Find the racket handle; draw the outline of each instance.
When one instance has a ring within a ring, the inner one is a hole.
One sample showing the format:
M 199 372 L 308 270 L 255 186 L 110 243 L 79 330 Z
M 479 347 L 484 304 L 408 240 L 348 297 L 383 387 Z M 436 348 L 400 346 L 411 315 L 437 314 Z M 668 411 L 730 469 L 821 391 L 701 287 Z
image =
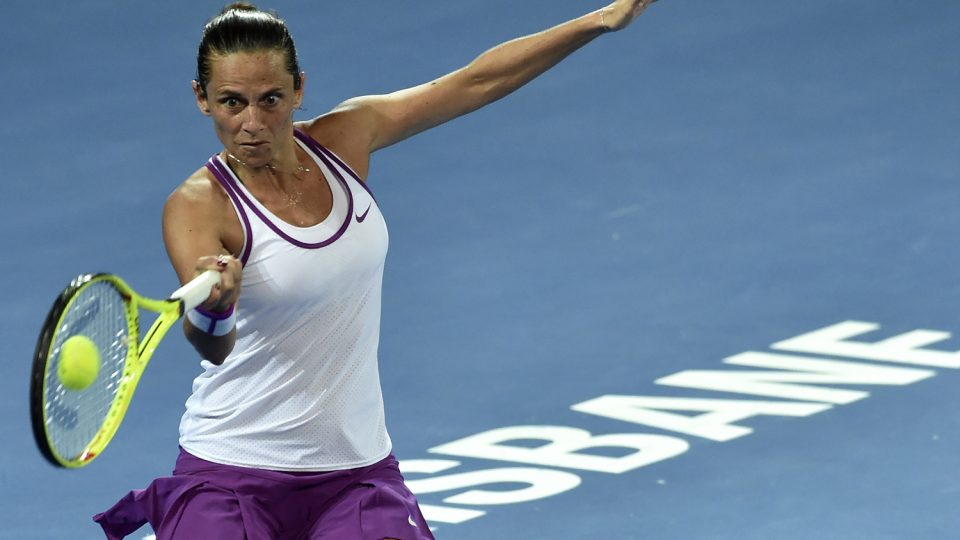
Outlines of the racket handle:
M 200 305 L 208 298 L 211 291 L 214 286 L 220 283 L 221 275 L 219 271 L 212 270 L 208 270 L 193 279 L 171 294 L 170 298 L 182 300 L 184 305 L 184 312 L 188 311 Z

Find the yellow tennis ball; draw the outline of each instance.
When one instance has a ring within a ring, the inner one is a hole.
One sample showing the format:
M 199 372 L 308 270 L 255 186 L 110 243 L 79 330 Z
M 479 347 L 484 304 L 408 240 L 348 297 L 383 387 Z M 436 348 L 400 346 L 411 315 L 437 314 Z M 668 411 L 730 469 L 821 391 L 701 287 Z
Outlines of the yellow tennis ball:
M 60 356 L 57 371 L 59 379 L 65 388 L 72 390 L 82 390 L 88 387 L 96 380 L 100 365 L 100 356 L 97 346 L 91 339 L 81 335 L 76 335 L 69 338 L 61 345 Z

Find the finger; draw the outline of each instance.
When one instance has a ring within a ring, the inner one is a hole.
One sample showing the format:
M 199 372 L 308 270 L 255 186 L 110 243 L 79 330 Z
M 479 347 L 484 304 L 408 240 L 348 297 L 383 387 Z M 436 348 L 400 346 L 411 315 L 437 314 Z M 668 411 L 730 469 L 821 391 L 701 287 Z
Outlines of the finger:
M 242 265 L 236 258 L 229 255 L 212 255 L 198 258 L 195 268 L 195 274 L 198 275 L 206 271 L 213 270 L 221 273 L 221 281 L 212 288 L 209 296 L 203 304 L 204 308 L 213 311 L 221 311 L 236 301 L 239 296 L 239 287 Z
M 218 258 L 217 262 L 218 268 L 221 272 L 222 294 L 222 303 L 232 303 L 236 301 L 239 296 L 241 287 L 242 265 L 239 260 L 232 256 L 226 255 Z
M 219 258 L 218 256 L 206 256 L 198 258 L 195 267 L 195 272 L 198 274 L 208 270 L 218 270 L 219 268 L 218 262 Z

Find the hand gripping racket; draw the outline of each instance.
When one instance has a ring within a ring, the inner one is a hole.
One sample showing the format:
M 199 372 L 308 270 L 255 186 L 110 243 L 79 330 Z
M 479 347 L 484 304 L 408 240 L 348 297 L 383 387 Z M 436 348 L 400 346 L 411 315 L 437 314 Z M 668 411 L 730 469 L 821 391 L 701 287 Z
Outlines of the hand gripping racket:
M 57 467 L 78 468 L 87 465 L 101 453 L 116 433 L 128 408 L 137 385 L 153 353 L 168 330 L 184 313 L 205 301 L 213 287 L 220 282 L 220 272 L 210 270 L 198 276 L 163 300 L 143 298 L 117 276 L 109 274 L 85 274 L 74 279 L 56 299 L 45 321 L 37 343 L 30 380 L 30 411 L 34 436 L 41 452 L 48 461 Z M 79 389 L 65 385 L 59 370 L 67 340 L 85 342 L 87 359 L 99 365 Z M 144 336 L 140 338 L 139 309 L 155 312 L 158 316 Z

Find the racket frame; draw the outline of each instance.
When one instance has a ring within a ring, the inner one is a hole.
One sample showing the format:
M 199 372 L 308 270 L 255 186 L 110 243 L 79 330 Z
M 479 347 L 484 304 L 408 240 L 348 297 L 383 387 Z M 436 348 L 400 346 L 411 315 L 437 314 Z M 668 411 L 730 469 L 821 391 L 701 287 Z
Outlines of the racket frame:
M 106 273 L 84 274 L 77 277 L 56 298 L 48 314 L 37 342 L 31 373 L 30 390 L 30 405 L 31 419 L 35 440 L 42 455 L 54 466 L 72 469 L 86 466 L 101 453 L 116 433 L 130 405 L 132 397 L 148 363 L 163 337 L 174 323 L 188 310 L 194 308 L 206 299 L 212 287 L 221 280 L 217 271 L 207 271 L 176 291 L 168 299 L 158 300 L 142 297 L 116 275 Z M 99 282 L 105 282 L 117 289 L 123 299 L 128 331 L 127 354 L 114 398 L 100 428 L 78 456 L 60 456 L 46 429 L 47 375 L 51 349 L 57 342 L 61 318 L 68 312 L 72 302 L 87 287 Z M 154 312 L 158 315 L 141 340 L 139 313 L 141 309 Z

